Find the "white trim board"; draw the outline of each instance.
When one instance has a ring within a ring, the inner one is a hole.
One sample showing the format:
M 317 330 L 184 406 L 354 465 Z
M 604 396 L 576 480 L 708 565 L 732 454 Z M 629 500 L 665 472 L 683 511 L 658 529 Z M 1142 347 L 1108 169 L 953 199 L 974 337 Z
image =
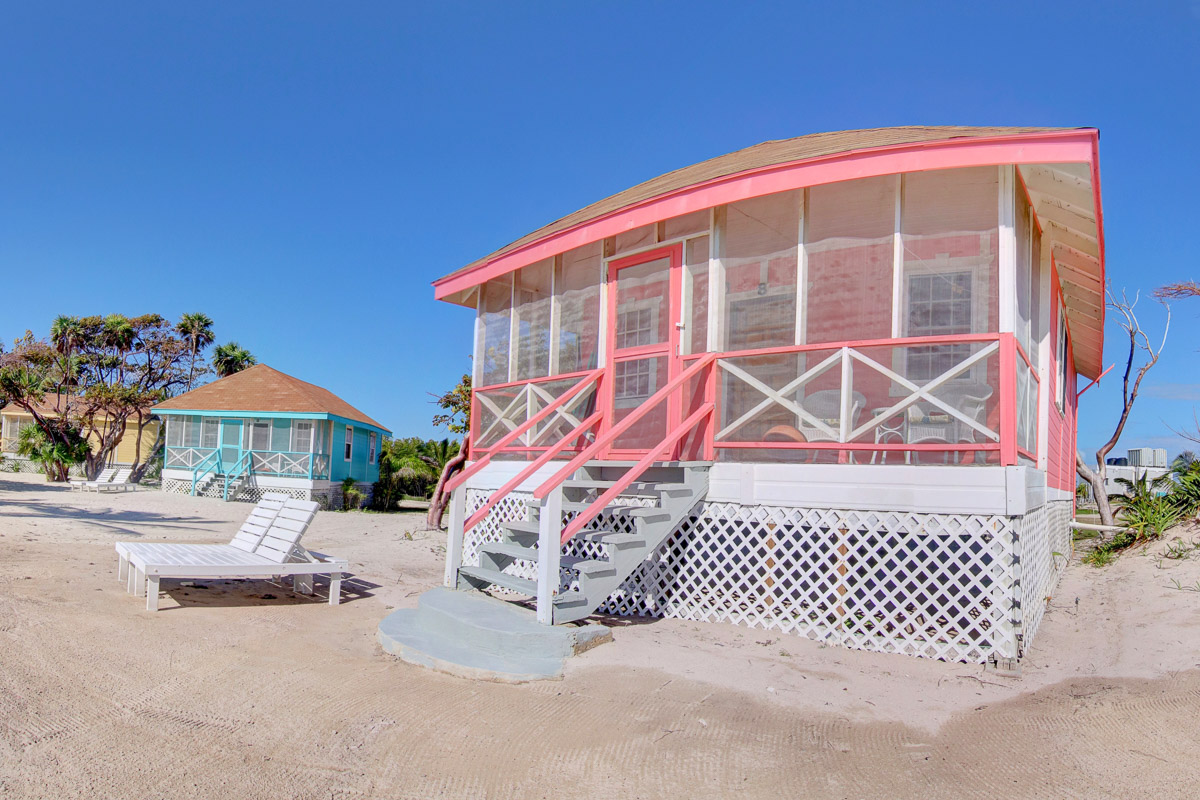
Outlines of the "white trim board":
M 773 464 L 714 463 L 710 471 L 707 501 L 756 506 L 853 509 L 904 512 L 1021 515 L 1051 499 L 1045 487 L 1045 473 L 1026 466 L 1006 467 L 997 466 Z M 496 490 L 524 468 L 525 462 L 494 462 L 467 482 L 468 489 Z M 561 468 L 561 462 L 544 466 L 516 491 L 530 492 Z

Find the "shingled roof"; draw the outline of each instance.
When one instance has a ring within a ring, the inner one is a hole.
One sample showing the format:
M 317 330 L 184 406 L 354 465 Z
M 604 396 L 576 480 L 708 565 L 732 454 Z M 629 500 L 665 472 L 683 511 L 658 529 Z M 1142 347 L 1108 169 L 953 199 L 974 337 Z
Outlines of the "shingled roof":
M 372 426 L 391 434 L 390 430 L 326 389 L 288 375 L 263 364 L 258 364 L 244 370 L 165 401 L 155 407 L 155 411 L 194 411 L 269 412 L 329 414 Z
M 1067 130 L 1063 128 L 1029 127 L 903 126 L 818 133 L 786 139 L 768 141 L 663 174 L 603 199 L 539 228 L 480 259 L 438 280 L 435 284 L 472 270 L 498 257 L 543 238 L 661 195 L 704 182 L 774 165 L 885 147 L 955 139 L 996 137 Z

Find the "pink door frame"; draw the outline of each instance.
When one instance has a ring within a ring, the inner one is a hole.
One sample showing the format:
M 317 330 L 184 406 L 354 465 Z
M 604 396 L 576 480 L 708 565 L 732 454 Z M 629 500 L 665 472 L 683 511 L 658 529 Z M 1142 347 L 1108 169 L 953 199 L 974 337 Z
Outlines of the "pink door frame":
M 661 356 L 667 357 L 667 382 L 682 371 L 682 362 L 679 352 L 679 330 L 677 325 L 681 316 L 683 243 L 675 243 L 608 262 L 606 315 L 607 323 L 605 377 L 601 384 L 604 419 L 602 430 L 607 431 L 615 422 L 615 385 L 614 374 L 616 361 Z M 668 294 L 666 306 L 668 317 L 668 339 L 666 343 L 623 349 L 619 354 L 616 346 L 618 293 L 617 277 L 620 270 L 663 259 L 668 258 Z M 682 393 L 675 392 L 668 396 L 666 430 L 672 430 L 682 419 Z M 605 457 L 616 458 L 646 455 L 646 450 L 619 449 L 612 446 Z

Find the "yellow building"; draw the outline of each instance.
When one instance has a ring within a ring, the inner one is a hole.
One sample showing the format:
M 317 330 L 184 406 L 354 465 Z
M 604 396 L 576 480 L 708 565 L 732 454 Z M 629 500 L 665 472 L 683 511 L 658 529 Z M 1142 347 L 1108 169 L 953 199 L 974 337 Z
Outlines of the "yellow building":
M 0 454 L 8 461 L 17 463 L 19 471 L 37 472 L 41 470 L 34 465 L 25 463 L 26 459 L 16 454 L 21 429 L 35 424 L 33 416 L 20 407 L 10 404 L 0 409 Z M 127 421 L 125 432 L 111 461 L 112 466 L 127 466 L 133 464 L 137 445 L 137 420 Z M 139 463 L 144 463 L 151 454 L 157 437 L 160 421 L 156 419 L 150 421 L 143 430 Z M 46 416 L 57 416 L 57 409 L 63 406 L 56 395 L 47 393 L 38 412 Z M 93 434 L 88 436 L 94 453 L 98 447 L 98 437 Z

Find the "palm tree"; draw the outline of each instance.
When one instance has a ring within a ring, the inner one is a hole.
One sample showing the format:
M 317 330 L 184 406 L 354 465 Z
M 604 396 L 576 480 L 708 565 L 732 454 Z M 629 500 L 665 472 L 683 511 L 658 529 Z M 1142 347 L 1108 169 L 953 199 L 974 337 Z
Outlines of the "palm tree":
M 1193 451 L 1185 450 L 1176 457 L 1172 463 L 1172 470 L 1178 473 L 1186 473 L 1193 469 L 1198 462 L 1198 457 Z
M 256 358 L 247 350 L 243 348 L 236 342 L 231 342 L 214 347 L 213 354 L 213 365 L 218 377 L 227 377 L 257 363 Z
M 213 343 L 214 337 L 212 328 L 213 320 L 203 313 L 187 313 L 182 316 L 180 321 L 176 326 L 176 330 L 188 343 L 190 355 L 190 362 L 187 386 L 189 390 L 193 388 L 196 375 L 196 365 L 198 354 Z

